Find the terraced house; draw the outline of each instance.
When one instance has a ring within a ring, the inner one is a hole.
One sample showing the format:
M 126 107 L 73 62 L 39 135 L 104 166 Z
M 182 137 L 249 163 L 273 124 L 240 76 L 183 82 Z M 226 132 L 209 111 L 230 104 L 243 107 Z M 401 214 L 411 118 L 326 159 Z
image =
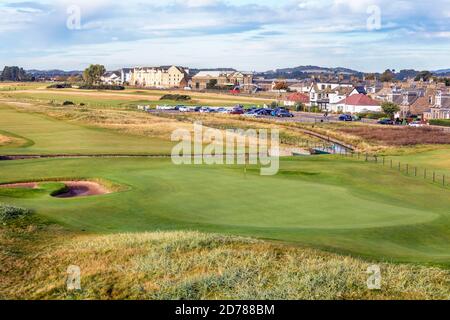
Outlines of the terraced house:
M 450 92 L 446 92 L 441 90 L 437 92 L 435 99 L 435 103 L 431 109 L 427 112 L 424 115 L 426 119 L 450 119 Z
M 183 88 L 188 86 L 189 82 L 189 70 L 185 68 L 177 66 L 172 66 L 168 67 L 138 67 L 134 68 L 131 74 L 130 84 L 135 86 L 142 87 L 146 87 L 163 89 L 178 88 Z
M 192 78 L 192 83 L 193 89 L 200 90 L 208 89 L 213 87 L 222 88 L 231 88 L 236 86 L 241 87 L 252 86 L 253 82 L 253 73 L 234 71 L 236 72 L 210 71 L 201 71 Z

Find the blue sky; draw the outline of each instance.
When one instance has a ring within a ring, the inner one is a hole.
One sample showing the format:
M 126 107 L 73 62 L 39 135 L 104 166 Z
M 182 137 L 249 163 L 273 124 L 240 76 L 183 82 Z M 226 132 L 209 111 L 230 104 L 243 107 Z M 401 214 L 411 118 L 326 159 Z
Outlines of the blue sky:
M 128 66 L 174 64 L 198 68 L 217 67 L 234 67 L 242 70 L 257 71 L 302 65 L 341 66 L 366 71 L 381 71 L 387 68 L 402 69 L 409 68 L 433 70 L 450 67 L 450 0 L 413 1 L 409 0 L 258 0 L 161 0 L 157 1 L 137 0 L 118 1 L 108 0 L 37 0 L 26 1 L 0 0 L 0 65 L 19 65 L 29 69 L 81 69 L 92 63 L 101 63 L 112 69 Z M 67 21 L 70 17 L 68 10 L 74 4 L 80 9 L 80 28 L 67 28 Z M 380 15 L 380 28 L 368 28 L 368 24 L 376 15 L 378 7 Z

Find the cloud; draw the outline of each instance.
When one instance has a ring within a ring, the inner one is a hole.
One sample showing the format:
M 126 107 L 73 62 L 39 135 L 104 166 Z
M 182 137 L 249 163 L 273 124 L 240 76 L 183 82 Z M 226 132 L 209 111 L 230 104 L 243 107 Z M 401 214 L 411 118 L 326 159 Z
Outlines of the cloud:
M 158 1 L 130 0 L 122 2 L 107 0 L 55 0 L 15 1 L 7 0 L 0 3 L 0 38 L 0 59 L 9 64 L 25 63 L 29 65 L 38 64 L 49 67 L 57 61 L 63 61 L 67 66 L 81 68 L 85 62 L 97 59 L 106 65 L 176 63 L 197 66 L 240 65 L 253 69 L 299 64 L 317 64 L 357 66 L 366 69 L 382 69 L 388 67 L 387 63 L 416 64 L 422 69 L 433 63 L 445 64 L 447 60 L 439 54 L 450 46 L 441 40 L 448 39 L 450 0 L 433 0 L 418 2 L 411 0 L 279 0 L 174 0 Z M 382 22 L 381 29 L 370 32 L 367 28 L 367 7 L 377 5 L 381 9 Z M 81 29 L 71 31 L 66 27 L 68 7 L 74 4 L 80 7 L 81 15 Z M 431 60 L 425 55 L 408 60 L 408 52 L 423 52 L 424 45 L 431 52 L 439 52 Z M 385 53 L 388 47 L 391 55 Z

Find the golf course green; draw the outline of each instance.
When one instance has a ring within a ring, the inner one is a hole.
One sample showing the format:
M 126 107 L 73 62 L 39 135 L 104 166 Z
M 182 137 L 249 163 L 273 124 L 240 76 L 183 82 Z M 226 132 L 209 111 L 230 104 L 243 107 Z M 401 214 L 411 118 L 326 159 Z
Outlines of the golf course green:
M 252 236 L 326 248 L 374 258 L 416 262 L 444 264 L 450 263 L 449 234 L 450 216 L 448 210 L 450 199 L 447 190 L 387 171 L 379 172 L 378 167 L 354 161 L 342 161 L 318 157 L 313 159 L 287 159 L 282 161 L 280 173 L 274 177 L 261 177 L 256 167 L 244 173 L 243 167 L 209 166 L 174 166 L 169 159 L 52 159 L 9 161 L 0 163 L 0 182 L 6 182 L 72 179 L 101 179 L 109 183 L 123 186 L 119 192 L 84 198 L 61 199 L 50 197 L 50 191 L 42 193 L 21 189 L 0 189 L 0 202 L 34 209 L 39 214 L 75 230 L 98 233 L 135 232 L 158 230 L 199 230 Z
M 249 236 L 280 241 L 303 246 L 310 246 L 374 259 L 450 266 L 450 190 L 373 164 L 331 156 L 319 156 L 300 158 L 285 158 L 281 161 L 279 173 L 275 176 L 261 176 L 259 167 L 226 166 L 175 166 L 170 159 L 137 157 L 131 158 L 65 158 L 0 161 L 0 184 L 20 182 L 84 180 L 103 181 L 106 186 L 116 186 L 111 194 L 65 199 L 52 197 L 53 188 L 61 188 L 61 184 L 41 184 L 39 189 L 0 189 L 0 202 L 34 210 L 38 215 L 78 232 L 99 233 L 139 232 L 161 230 L 195 230 Z M 22 145 L 13 144 L 0 147 L 0 154 L 170 154 L 171 143 L 147 138 L 127 135 L 112 131 L 81 126 L 39 115 L 16 111 L 7 107 L 0 107 L 0 128 L 2 135 L 15 137 L 23 141 Z
M 145 137 L 134 136 L 105 129 L 81 126 L 58 120 L 42 115 L 32 113 L 20 112 L 12 108 L 0 105 L 0 135 L 15 137 L 22 144 L 16 143 L 13 145 L 0 146 L 0 154 L 6 155 L 15 154 L 40 155 L 63 154 L 113 154 L 170 155 L 171 149 L 173 145 L 170 141 L 166 141 Z

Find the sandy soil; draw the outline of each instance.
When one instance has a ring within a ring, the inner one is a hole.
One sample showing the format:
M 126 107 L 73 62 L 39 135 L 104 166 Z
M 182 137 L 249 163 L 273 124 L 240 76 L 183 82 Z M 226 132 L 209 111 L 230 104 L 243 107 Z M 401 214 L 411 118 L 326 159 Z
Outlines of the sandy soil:
M 69 188 L 68 192 L 61 194 L 56 197 L 61 198 L 66 198 L 81 197 L 99 195 L 108 194 L 112 192 L 100 184 L 95 182 L 87 181 L 64 181 L 63 183 Z
M 90 196 L 108 194 L 112 192 L 100 184 L 95 182 L 89 181 L 65 181 L 61 183 L 63 183 L 68 187 L 69 191 L 65 193 L 60 194 L 55 197 L 60 198 L 69 198 Z M 0 185 L 0 188 L 18 188 L 33 189 L 38 188 L 38 182 L 29 182 L 27 183 L 20 183 L 8 184 Z
M 30 189 L 34 189 L 38 187 L 38 184 L 34 182 L 29 182 L 31 183 L 22 183 L 6 184 L 0 185 L 0 188 L 9 188 L 7 189 L 14 188 L 21 188 Z
M 0 136 L 0 145 L 6 144 L 11 142 L 11 139 L 8 137 L 1 135 Z

